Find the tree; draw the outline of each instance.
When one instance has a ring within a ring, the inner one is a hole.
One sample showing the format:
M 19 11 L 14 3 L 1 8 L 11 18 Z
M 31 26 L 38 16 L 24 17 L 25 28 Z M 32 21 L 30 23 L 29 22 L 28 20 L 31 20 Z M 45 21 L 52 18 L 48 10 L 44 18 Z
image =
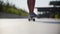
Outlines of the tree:
M 0 1 L 0 12 L 1 12 L 3 8 L 2 4 L 3 6 L 3 1 Z

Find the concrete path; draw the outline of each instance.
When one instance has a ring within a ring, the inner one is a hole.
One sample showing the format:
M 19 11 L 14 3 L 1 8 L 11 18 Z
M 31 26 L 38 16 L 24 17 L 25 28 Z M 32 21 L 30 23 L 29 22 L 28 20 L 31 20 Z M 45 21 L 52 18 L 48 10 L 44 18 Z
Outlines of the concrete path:
M 51 18 L 50 20 L 48 19 L 36 19 L 36 21 L 35 22 L 31 21 L 29 23 L 28 19 L 0 19 L 0 34 L 60 34 L 60 24 L 58 23 L 47 23 L 46 24 L 47 20 L 49 21 L 53 21 Z M 44 22 L 45 22 L 45 23 L 44 23 Z

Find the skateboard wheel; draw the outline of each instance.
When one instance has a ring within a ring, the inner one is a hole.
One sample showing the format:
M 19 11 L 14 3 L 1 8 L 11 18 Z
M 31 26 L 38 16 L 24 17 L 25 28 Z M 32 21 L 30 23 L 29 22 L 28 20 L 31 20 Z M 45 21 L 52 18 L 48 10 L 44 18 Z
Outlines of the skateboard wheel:
M 35 21 L 35 19 L 32 20 Z
M 27 20 L 30 21 L 30 19 Z

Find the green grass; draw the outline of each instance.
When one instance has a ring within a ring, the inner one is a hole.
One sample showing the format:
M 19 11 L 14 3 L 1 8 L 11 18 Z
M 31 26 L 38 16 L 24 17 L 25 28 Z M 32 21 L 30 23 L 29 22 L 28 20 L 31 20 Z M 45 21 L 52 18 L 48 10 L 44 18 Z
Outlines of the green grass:
M 28 16 L 28 13 L 25 11 L 21 9 L 18 9 L 12 6 L 8 7 L 3 5 L 3 10 L 2 11 L 6 13 L 13 14 L 14 14 L 22 16 Z

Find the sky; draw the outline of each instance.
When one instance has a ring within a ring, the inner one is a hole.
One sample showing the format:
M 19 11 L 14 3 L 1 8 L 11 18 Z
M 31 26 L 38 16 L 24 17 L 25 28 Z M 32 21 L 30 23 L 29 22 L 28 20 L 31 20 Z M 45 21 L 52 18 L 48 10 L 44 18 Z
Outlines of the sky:
M 27 4 L 27 0 L 9 0 L 7 1 L 11 4 L 13 4 L 18 8 L 20 8 L 27 11 L 28 12 L 29 12 Z M 35 7 L 45 7 L 50 7 L 49 2 L 52 1 L 52 0 L 36 0 L 35 5 Z M 35 8 L 34 11 L 36 13 L 37 13 L 37 9 Z M 3 0 L 5 2 L 8 0 Z M 54 1 L 56 0 L 53 0 Z

